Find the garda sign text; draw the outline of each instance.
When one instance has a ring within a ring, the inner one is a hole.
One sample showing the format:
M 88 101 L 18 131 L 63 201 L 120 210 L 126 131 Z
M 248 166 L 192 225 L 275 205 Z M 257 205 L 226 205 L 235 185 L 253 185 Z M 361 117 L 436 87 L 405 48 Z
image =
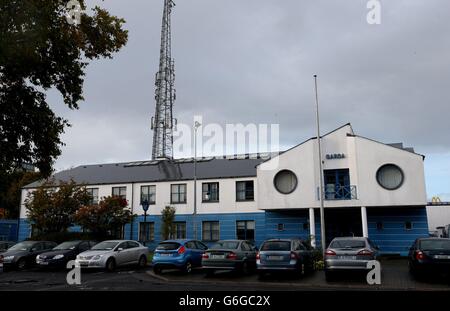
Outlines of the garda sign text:
M 343 159 L 345 158 L 345 154 L 341 153 L 335 153 L 333 154 L 326 154 L 326 158 L 327 160 L 338 159 Z

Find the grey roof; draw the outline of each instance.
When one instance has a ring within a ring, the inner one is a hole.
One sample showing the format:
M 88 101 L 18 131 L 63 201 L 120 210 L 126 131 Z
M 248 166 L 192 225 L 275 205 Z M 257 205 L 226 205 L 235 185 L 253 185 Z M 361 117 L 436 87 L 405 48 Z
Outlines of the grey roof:
M 73 180 L 80 184 L 94 185 L 101 184 L 115 184 L 137 182 L 154 182 L 169 181 L 192 180 L 194 176 L 194 160 L 192 158 L 188 159 L 145 161 L 126 163 L 99 164 L 93 165 L 84 165 L 56 173 L 52 176 L 56 182 Z M 264 160 L 261 157 L 251 158 L 247 155 L 245 159 L 235 158 L 231 159 L 223 158 L 202 158 L 197 161 L 197 179 L 209 179 L 247 177 L 256 177 L 256 166 Z M 23 188 L 34 188 L 39 186 L 44 181 L 37 181 L 26 186 Z

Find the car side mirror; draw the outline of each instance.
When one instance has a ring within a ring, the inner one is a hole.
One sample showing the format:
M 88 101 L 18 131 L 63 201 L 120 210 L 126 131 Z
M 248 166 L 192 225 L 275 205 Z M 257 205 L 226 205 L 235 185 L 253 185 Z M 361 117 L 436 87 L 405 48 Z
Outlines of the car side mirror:
M 118 248 L 117 250 L 118 252 L 123 251 L 123 248 Z

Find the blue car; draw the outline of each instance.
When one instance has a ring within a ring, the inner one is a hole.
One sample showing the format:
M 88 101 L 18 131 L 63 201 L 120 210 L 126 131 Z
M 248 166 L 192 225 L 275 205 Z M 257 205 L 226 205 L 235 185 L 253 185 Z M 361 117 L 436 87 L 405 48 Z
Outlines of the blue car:
M 183 271 L 186 273 L 190 273 L 193 267 L 200 267 L 201 265 L 203 253 L 208 249 L 206 245 L 199 241 L 186 239 L 180 239 L 176 240 L 167 240 L 160 243 L 155 249 L 152 262 L 153 266 L 153 270 L 155 274 L 159 274 L 165 269 L 178 269 Z

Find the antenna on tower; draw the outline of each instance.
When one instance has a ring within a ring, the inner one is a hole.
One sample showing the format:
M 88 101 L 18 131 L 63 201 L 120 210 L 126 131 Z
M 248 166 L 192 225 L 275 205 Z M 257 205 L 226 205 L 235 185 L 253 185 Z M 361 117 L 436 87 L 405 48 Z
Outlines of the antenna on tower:
M 174 87 L 175 75 L 174 61 L 171 55 L 171 13 L 175 3 L 171 0 L 164 0 L 164 7 L 162 20 L 161 41 L 159 71 L 156 73 L 155 82 L 156 89 L 155 94 L 156 105 L 155 114 L 152 119 L 151 126 L 153 133 L 152 160 L 162 158 L 169 159 L 173 159 L 173 132 L 176 122 L 173 118 L 173 105 L 176 98 L 176 92 Z

